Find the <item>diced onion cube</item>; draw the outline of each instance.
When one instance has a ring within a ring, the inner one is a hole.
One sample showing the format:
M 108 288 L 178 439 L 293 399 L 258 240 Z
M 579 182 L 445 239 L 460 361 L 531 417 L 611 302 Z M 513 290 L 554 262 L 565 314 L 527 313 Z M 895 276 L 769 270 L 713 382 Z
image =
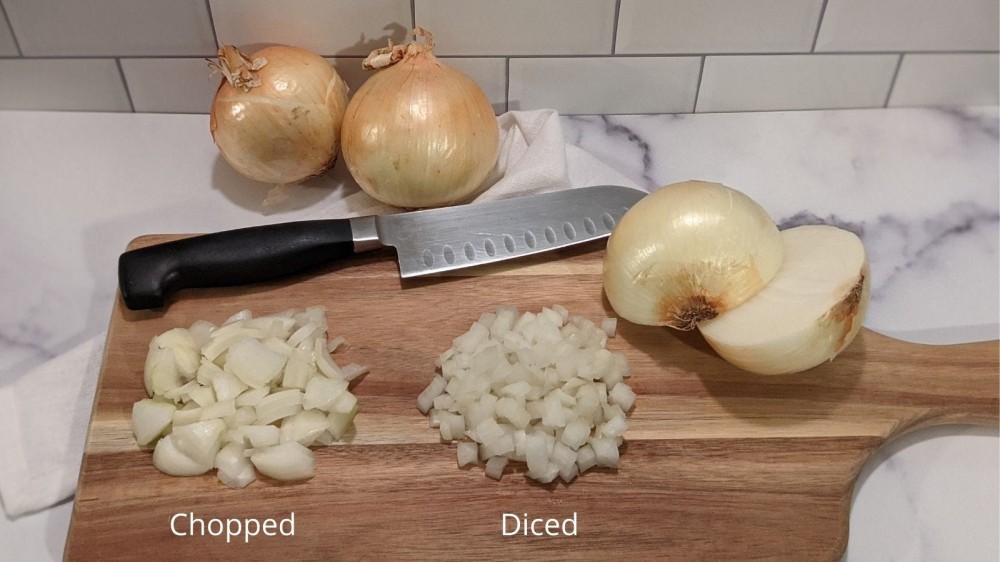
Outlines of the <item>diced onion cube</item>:
M 486 462 L 485 475 L 496 480 L 500 480 L 509 459 L 504 456 L 493 456 Z
M 634 407 L 635 393 L 621 381 L 629 375 L 626 356 L 606 349 L 608 339 L 616 333 L 617 319 L 605 318 L 598 324 L 578 316 L 571 316 L 566 308 L 558 305 L 520 314 L 513 307 L 498 307 L 495 312 L 483 312 L 466 333 L 454 338 L 451 347 L 438 355 L 435 362 L 439 372 L 417 398 L 418 409 L 429 416 L 430 426 L 439 430 L 442 442 L 459 441 L 459 465 L 486 460 L 489 476 L 498 478 L 509 460 L 527 463 L 527 476 L 544 484 L 558 478 L 568 483 L 593 466 L 615 467 L 627 425 L 626 413 Z
M 478 464 L 478 445 L 472 441 L 459 441 L 457 445 L 457 459 L 459 467 L 470 465 Z

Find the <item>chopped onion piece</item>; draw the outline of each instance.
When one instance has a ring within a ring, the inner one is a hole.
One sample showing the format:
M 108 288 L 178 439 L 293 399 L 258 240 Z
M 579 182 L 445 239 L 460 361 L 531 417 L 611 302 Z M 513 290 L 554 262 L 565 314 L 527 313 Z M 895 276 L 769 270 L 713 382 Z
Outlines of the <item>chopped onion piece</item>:
M 177 408 L 169 403 L 144 398 L 133 405 L 132 416 L 132 424 L 137 443 L 141 446 L 147 445 L 159 438 L 172 423 Z
M 216 419 L 205 420 L 173 428 L 171 434 L 173 444 L 177 450 L 201 465 L 207 464 L 210 469 L 213 465 L 215 457 L 221 446 L 223 433 L 228 429 L 222 420 Z
M 277 378 L 285 364 L 286 360 L 285 356 L 269 349 L 258 340 L 251 337 L 245 337 L 233 345 L 227 354 L 226 367 L 250 387 L 259 388 L 268 384 Z
M 330 379 L 323 377 L 315 377 L 307 383 L 303 397 L 303 408 L 307 410 L 312 409 L 318 409 L 330 412 L 333 404 L 343 393 L 347 392 L 348 387 L 348 383 L 342 380 Z
M 208 462 L 201 462 L 191 458 L 176 447 L 174 434 L 170 433 L 157 441 L 152 458 L 154 466 L 160 471 L 173 476 L 194 476 L 206 473 L 213 468 L 214 459 Z
M 201 413 L 203 408 L 197 407 L 198 408 L 186 409 L 179 409 L 174 412 L 172 420 L 172 425 L 175 427 L 190 424 L 201 420 Z
M 299 389 L 288 389 L 272 393 L 261 399 L 255 407 L 257 414 L 259 423 L 264 424 L 270 424 L 281 419 L 292 415 L 302 410 L 303 394 Z
M 260 448 L 276 445 L 280 442 L 280 430 L 277 426 L 269 425 L 244 425 L 239 427 L 243 434 L 245 439 L 250 443 L 251 447 Z
M 279 481 L 292 481 L 308 479 L 315 475 L 315 460 L 313 452 L 308 448 L 294 441 L 290 441 L 262 449 L 255 449 L 250 458 L 254 466 L 264 475 Z
M 283 420 L 280 430 L 280 442 L 295 441 L 305 446 L 311 445 L 317 437 L 328 429 L 329 423 L 324 412 L 317 410 L 304 410 Z
M 354 409 L 346 413 L 331 412 L 327 417 L 329 424 L 328 431 L 332 434 L 335 439 L 340 440 L 344 437 L 350 427 L 352 422 L 358 411 L 357 405 Z
M 254 318 L 248 309 L 234 314 L 218 327 L 207 321 L 197 321 L 188 328 L 174 328 L 151 339 L 143 375 L 148 397 L 133 405 L 133 432 L 140 447 L 154 443 L 153 464 L 168 475 L 187 476 L 202 474 L 215 467 L 220 481 L 230 487 L 243 488 L 255 479 L 254 467 L 276 479 L 293 480 L 307 478 L 314 473 L 314 459 L 307 445 L 330 445 L 346 436 L 358 411 L 357 397 L 348 391 L 349 381 L 367 373 L 367 367 L 352 363 L 342 369 L 328 355 L 346 342 L 341 336 L 327 343 L 327 324 L 324 307 L 310 307 L 302 311 L 289 310 L 273 315 Z M 465 429 L 460 417 L 456 429 L 460 435 Z
M 228 416 L 232 416 L 236 414 L 235 404 L 233 399 L 226 400 L 214 403 L 202 408 L 200 418 L 202 420 L 206 420 L 216 418 L 224 418 Z
M 245 450 L 243 446 L 237 443 L 229 443 L 222 448 L 216 456 L 214 465 L 218 469 L 217 476 L 220 482 L 232 488 L 244 488 L 256 479 L 253 465 L 245 455 Z
M 262 387 L 257 389 L 250 389 L 243 392 L 235 398 L 235 403 L 237 407 L 256 406 L 259 402 L 262 399 L 270 393 L 270 387 Z

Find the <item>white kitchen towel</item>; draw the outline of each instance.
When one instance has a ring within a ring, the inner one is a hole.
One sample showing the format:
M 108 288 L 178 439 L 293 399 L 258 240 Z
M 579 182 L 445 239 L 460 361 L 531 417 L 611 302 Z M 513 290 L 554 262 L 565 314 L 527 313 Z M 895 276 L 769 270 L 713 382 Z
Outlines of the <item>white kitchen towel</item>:
M 73 495 L 76 487 L 103 350 L 103 334 L 42 365 L 0 390 L 0 451 L 4 452 L 0 465 L 0 493 L 6 513 L 14 517 L 46 508 Z M 500 151 L 497 166 L 485 184 L 489 186 L 472 201 L 479 202 L 579 187 L 606 184 L 636 187 L 635 183 L 578 147 L 565 144 L 558 113 L 553 110 L 507 112 L 499 117 Z M 338 194 L 288 217 L 292 220 L 322 217 L 339 217 L 398 212 L 397 208 L 387 206 L 372 199 L 355 186 L 342 186 Z

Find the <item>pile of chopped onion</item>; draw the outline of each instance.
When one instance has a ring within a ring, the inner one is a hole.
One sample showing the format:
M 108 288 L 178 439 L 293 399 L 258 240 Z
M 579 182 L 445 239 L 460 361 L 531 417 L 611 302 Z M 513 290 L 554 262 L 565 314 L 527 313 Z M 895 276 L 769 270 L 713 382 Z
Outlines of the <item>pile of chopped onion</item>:
M 630 375 L 625 355 L 606 350 L 607 338 L 615 336 L 615 318 L 605 319 L 600 326 L 581 316 L 571 316 L 564 307 L 558 305 L 520 314 L 515 308 L 503 306 L 482 315 L 469 331 L 453 340 L 453 346 L 438 357 L 439 372 L 418 398 L 418 409 L 429 416 L 431 427 L 439 429 L 442 442 L 456 442 L 459 467 L 484 462 L 486 476 L 499 480 L 509 461 L 526 462 L 528 477 L 546 484 L 558 477 L 567 483 L 592 467 L 618 467 L 619 451 L 627 426 L 626 416 L 635 404 L 636 395 L 623 380 Z
M 218 480 L 231 487 L 243 488 L 256 478 L 255 470 L 273 479 L 285 481 L 308 479 L 316 473 L 312 445 L 329 445 L 345 436 L 358 410 L 357 399 L 348 389 L 349 382 L 367 372 L 366 368 L 353 363 L 340 367 L 329 355 L 345 342 L 341 336 L 327 341 L 328 327 L 323 306 L 254 318 L 248 309 L 237 313 L 218 326 L 199 320 L 189 328 L 175 328 L 152 338 L 144 369 L 145 388 L 150 397 L 134 403 L 132 422 L 137 443 L 143 448 L 155 444 L 152 463 L 162 472 L 176 476 L 195 476 L 217 468 Z

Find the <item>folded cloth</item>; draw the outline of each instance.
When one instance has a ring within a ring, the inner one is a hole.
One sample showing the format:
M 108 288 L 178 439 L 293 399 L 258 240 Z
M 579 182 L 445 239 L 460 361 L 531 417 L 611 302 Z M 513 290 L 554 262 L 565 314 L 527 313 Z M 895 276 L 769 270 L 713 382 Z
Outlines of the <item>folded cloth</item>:
M 0 391 L 0 450 L 5 451 L 0 467 L 0 495 L 7 515 L 14 517 L 49 507 L 73 495 L 76 488 L 103 351 L 103 334 L 38 367 Z M 496 167 L 485 183 L 488 187 L 474 199 L 474 203 L 586 186 L 607 184 L 637 187 L 633 182 L 578 147 L 565 144 L 558 113 L 553 110 L 508 112 L 498 117 L 500 132 L 500 151 Z M 289 220 L 323 217 L 342 217 L 399 212 L 398 208 L 379 203 L 353 185 L 342 187 L 338 194 L 291 216 Z

